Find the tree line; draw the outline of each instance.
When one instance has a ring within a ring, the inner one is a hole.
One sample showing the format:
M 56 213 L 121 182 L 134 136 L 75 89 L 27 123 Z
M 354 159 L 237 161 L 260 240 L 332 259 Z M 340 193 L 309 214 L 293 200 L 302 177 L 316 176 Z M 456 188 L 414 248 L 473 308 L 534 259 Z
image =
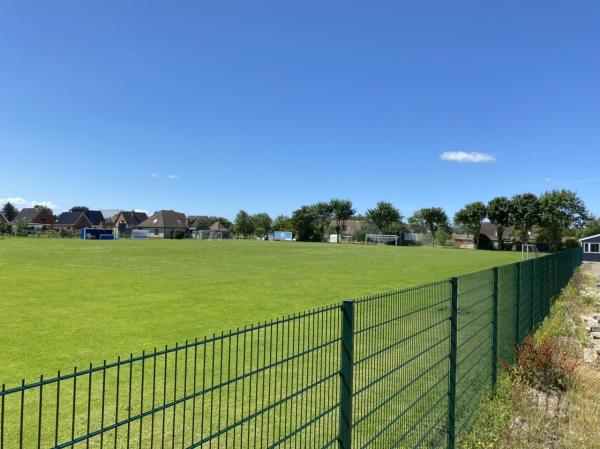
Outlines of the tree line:
M 361 225 L 354 236 L 356 240 L 363 241 L 366 234 L 400 235 L 407 232 L 427 234 L 434 246 L 447 240 L 453 232 L 461 232 L 473 236 L 474 244 L 482 247 L 481 226 L 486 219 L 497 226 L 498 242 L 502 241 L 507 229 L 521 242 L 529 242 L 534 232 L 537 240 L 548 242 L 558 249 L 565 237 L 579 238 L 600 233 L 600 218 L 592 216 L 588 211 L 582 199 L 573 191 L 563 189 L 548 191 L 539 196 L 532 193 L 517 194 L 510 198 L 503 196 L 496 197 L 486 203 L 479 201 L 468 203 L 455 214 L 451 223 L 447 214 L 442 207 L 430 207 L 417 210 L 406 221 L 398 208 L 390 202 L 381 201 L 363 214 L 357 213 L 351 200 L 334 198 L 326 202 L 304 205 L 292 212 L 291 216 L 280 215 L 273 219 L 267 212 L 251 214 L 242 209 L 238 212 L 233 223 L 224 217 L 214 216 L 199 218 L 195 224 L 198 229 L 208 229 L 212 224 L 219 222 L 239 236 L 245 238 L 261 237 L 273 231 L 292 231 L 298 241 L 323 242 L 330 233 L 339 236 L 346 231 L 346 222 L 351 219 L 360 221 Z M 2 208 L 3 213 L 10 222 L 20 211 L 8 201 Z M 11 231 L 9 225 L 0 224 L 0 233 Z M 86 206 L 74 206 L 70 211 L 87 210 Z

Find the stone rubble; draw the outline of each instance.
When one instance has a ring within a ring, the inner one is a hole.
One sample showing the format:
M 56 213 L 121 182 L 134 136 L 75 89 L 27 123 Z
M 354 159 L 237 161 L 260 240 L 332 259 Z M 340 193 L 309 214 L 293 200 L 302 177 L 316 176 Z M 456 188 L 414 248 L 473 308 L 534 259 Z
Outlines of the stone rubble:
M 581 318 L 587 330 L 590 341 L 591 347 L 584 348 L 583 358 L 585 363 L 594 364 L 600 360 L 600 313 L 593 313 L 590 315 L 582 315 Z M 600 275 L 597 282 L 597 290 L 590 287 L 584 288 L 581 292 L 582 295 L 596 301 L 596 305 L 600 306 Z

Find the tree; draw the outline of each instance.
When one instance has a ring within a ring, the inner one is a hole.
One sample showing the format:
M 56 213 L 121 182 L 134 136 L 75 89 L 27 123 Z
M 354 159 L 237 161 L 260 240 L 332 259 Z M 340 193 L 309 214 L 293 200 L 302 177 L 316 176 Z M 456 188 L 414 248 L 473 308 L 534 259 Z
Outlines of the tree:
M 19 212 L 17 208 L 12 204 L 12 203 L 8 202 L 3 205 L 2 211 L 4 215 L 9 222 L 13 221 L 15 219 Z
M 511 219 L 515 230 L 521 242 L 528 242 L 530 234 L 532 228 L 540 222 L 540 202 L 536 195 L 528 193 L 512 196 L 511 203 Z
M 294 228 L 290 217 L 285 215 L 279 215 L 274 220 L 272 225 L 272 229 L 276 231 L 292 231 Z
M 366 218 L 370 221 L 385 234 L 396 234 L 402 227 L 397 225 L 401 224 L 402 216 L 397 208 L 387 201 L 379 201 L 374 209 L 369 209 L 366 214 Z
M 475 247 L 477 248 L 479 244 L 479 240 L 481 225 L 487 214 L 487 207 L 481 202 L 474 202 L 466 205 L 455 214 L 454 222 L 465 229 L 467 233 L 473 235 Z
M 16 228 L 16 234 L 19 236 L 26 236 L 28 233 L 28 224 L 27 222 L 23 220 L 19 220 L 17 223 Z
M 488 203 L 487 210 L 487 214 L 490 222 L 497 226 L 498 242 L 498 249 L 502 250 L 504 241 L 503 237 L 506 229 L 512 224 L 511 209 L 511 201 L 506 197 L 501 196 L 493 199 Z
M 271 231 L 272 227 L 272 220 L 268 213 L 264 212 L 263 213 L 259 213 L 252 216 L 251 218 L 254 228 L 254 232 L 257 236 L 261 236 Z
M 411 232 L 418 233 L 426 233 L 428 230 L 427 224 L 423 218 L 419 213 L 414 213 L 408 220 L 409 227 Z
M 582 228 L 577 232 L 577 236 L 580 238 L 588 237 L 594 235 L 600 235 L 600 217 L 590 217 L 586 222 Z
M 329 228 L 333 218 L 333 210 L 331 204 L 328 202 L 320 202 L 313 205 L 317 219 L 318 233 L 321 236 L 320 241 L 324 241 L 327 232 Z
M 430 208 L 424 208 L 417 211 L 413 214 L 413 222 L 424 222 L 432 236 L 432 246 L 435 246 L 435 235 L 440 228 L 449 228 L 448 217 L 442 208 L 434 207 Z
M 344 223 L 351 218 L 355 212 L 352 206 L 352 202 L 350 200 L 330 199 L 330 204 L 335 225 L 335 229 L 337 236 L 337 244 L 340 240 L 340 233 L 345 227 Z
M 53 211 L 49 207 L 42 205 L 35 205 L 34 207 L 35 209 L 39 209 L 40 211 L 48 213 L 48 214 L 53 216 Z
M 70 212 L 84 212 L 89 210 L 90 209 L 86 206 L 75 206 L 70 209 Z
M 227 218 L 216 216 L 207 216 L 209 217 L 204 217 L 197 220 L 195 224 L 197 229 L 202 230 L 208 230 L 214 223 L 219 222 L 229 230 L 233 230 L 233 225 Z
M 240 210 L 236 216 L 234 224 L 236 233 L 240 234 L 245 237 L 253 235 L 254 231 L 254 225 L 252 220 L 249 214 L 245 210 Z
M 321 202 L 313 205 L 306 205 L 293 212 L 291 220 L 293 226 L 296 232 L 296 239 L 300 241 L 306 241 L 319 242 L 324 240 L 326 230 L 331 222 L 331 208 L 329 204 Z
M 564 189 L 545 192 L 540 198 L 540 224 L 546 231 L 551 239 L 555 249 L 560 249 L 562 241 L 563 232 L 571 228 L 577 229 L 582 227 L 589 218 L 589 214 L 582 199 L 578 197 L 576 193 L 569 190 Z

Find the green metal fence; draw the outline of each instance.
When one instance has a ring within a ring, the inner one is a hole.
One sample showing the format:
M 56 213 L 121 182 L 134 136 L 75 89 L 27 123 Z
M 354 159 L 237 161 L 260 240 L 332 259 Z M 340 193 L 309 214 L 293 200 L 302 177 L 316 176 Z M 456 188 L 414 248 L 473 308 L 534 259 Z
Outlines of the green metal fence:
M 117 448 L 336 448 L 453 448 L 470 427 L 479 402 L 493 391 L 498 371 L 498 358 L 512 361 L 515 346 L 539 325 L 581 261 L 580 248 L 426 285 L 353 300 L 178 345 L 69 372 L 8 388 L 3 384 L 0 393 L 0 449 Z

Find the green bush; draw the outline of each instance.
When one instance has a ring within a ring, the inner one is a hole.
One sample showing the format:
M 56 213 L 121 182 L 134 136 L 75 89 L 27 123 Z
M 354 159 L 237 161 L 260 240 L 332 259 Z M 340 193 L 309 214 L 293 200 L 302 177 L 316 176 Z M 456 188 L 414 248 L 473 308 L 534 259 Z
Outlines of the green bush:
M 579 241 L 573 238 L 569 238 L 565 240 L 563 244 L 563 249 L 571 249 L 579 247 L 580 246 Z
M 176 229 L 173 233 L 173 238 L 176 239 L 183 239 L 185 236 L 185 232 L 181 229 Z

